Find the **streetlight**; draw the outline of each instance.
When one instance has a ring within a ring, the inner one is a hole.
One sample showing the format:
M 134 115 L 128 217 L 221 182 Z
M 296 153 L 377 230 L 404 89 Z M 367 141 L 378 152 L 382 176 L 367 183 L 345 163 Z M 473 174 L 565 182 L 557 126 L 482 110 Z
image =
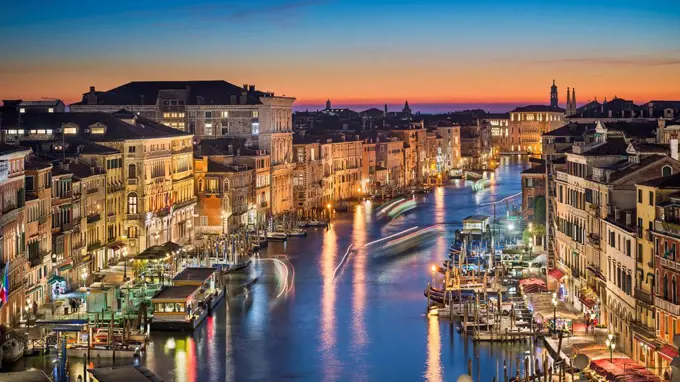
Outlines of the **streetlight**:
M 612 333 L 608 333 L 608 338 L 605 343 L 606 343 L 606 347 L 607 347 L 610 353 L 610 363 L 613 362 L 613 351 L 615 350 L 616 344 L 613 340 L 614 335 Z
M 557 304 L 558 302 L 556 293 L 553 293 L 552 299 L 553 309 L 553 329 L 554 333 L 557 333 L 556 311 Z
M 26 299 L 26 304 L 25 308 L 26 312 L 27 328 L 30 328 L 30 309 L 31 301 L 30 297 Z

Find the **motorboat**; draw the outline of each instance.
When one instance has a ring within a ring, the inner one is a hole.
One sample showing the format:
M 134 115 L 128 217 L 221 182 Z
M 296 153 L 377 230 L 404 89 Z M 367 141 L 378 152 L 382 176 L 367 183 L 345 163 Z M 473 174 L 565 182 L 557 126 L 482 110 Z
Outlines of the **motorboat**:
M 328 223 L 326 221 L 322 220 L 311 220 L 308 222 L 308 226 L 311 227 L 326 227 Z
M 306 231 L 302 229 L 297 228 L 289 231 L 287 235 L 291 237 L 303 237 L 307 236 L 307 232 Z
M 268 232 L 267 235 L 267 240 L 272 241 L 286 241 L 287 239 L 287 234 L 284 232 L 278 232 L 274 231 L 276 232 Z
M 297 227 L 300 228 L 305 228 L 309 226 L 309 222 L 307 221 L 298 221 L 296 224 Z

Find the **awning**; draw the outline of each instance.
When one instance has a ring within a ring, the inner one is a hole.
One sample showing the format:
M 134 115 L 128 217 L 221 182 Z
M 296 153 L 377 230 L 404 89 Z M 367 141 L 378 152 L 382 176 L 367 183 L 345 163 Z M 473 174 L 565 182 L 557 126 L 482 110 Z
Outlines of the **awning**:
M 52 275 L 47 281 L 48 284 L 52 284 L 56 282 L 65 282 L 65 280 L 63 277 L 56 275 Z
M 42 289 L 42 285 L 40 284 L 38 284 L 29 289 L 25 292 L 26 295 L 30 295 Z
M 579 297 L 579 300 L 586 306 L 590 309 L 593 309 L 597 302 L 591 299 L 590 299 L 583 297 Z
M 548 275 L 559 281 L 564 275 L 564 273 L 558 269 L 554 268 L 548 272 Z
M 115 251 L 125 247 L 125 244 L 122 242 L 112 242 L 114 243 L 107 244 L 106 247 Z
M 659 354 L 670 361 L 671 361 L 679 355 L 678 350 L 673 347 L 669 345 L 663 345 L 658 351 Z
M 649 347 L 650 348 L 654 349 L 656 346 L 654 343 L 637 334 L 635 334 L 633 338 L 639 342 L 643 343 Z
M 67 264 L 65 264 L 58 267 L 59 272 L 64 272 L 69 270 L 73 268 L 73 264 L 71 263 Z

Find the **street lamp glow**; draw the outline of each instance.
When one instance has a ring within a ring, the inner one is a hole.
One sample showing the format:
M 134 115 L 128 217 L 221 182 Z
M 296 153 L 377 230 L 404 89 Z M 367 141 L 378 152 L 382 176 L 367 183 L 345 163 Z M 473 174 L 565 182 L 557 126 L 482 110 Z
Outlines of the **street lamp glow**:
M 331 204 L 329 202 L 329 205 L 328 203 L 326 207 L 329 209 L 331 208 Z
M 514 230 L 514 226 L 511 222 L 509 225 L 508 223 L 508 230 L 510 231 Z
M 433 265 L 431 267 L 432 272 L 434 273 L 436 271 L 436 267 L 437 266 Z

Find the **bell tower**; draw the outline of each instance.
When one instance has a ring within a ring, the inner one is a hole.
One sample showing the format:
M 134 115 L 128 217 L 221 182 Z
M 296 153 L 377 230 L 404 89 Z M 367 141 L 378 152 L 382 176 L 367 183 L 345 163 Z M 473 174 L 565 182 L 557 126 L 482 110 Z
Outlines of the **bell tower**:
M 555 80 L 553 80 L 553 83 L 551 87 L 550 96 L 550 106 L 553 107 L 559 107 L 558 98 L 558 92 L 557 87 L 555 83 Z

